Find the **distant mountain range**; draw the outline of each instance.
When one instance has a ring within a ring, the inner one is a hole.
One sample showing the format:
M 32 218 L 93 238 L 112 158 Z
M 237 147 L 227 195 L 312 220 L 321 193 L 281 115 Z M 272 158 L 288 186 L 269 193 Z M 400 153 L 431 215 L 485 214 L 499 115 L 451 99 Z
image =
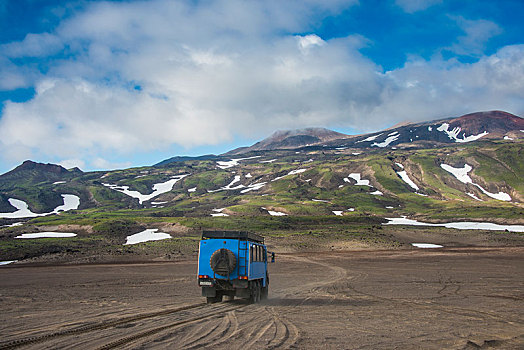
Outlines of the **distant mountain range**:
M 249 147 L 242 147 L 228 152 L 223 155 L 234 155 L 248 153 L 254 151 L 264 151 L 280 149 L 292 149 L 316 145 L 340 139 L 344 139 L 348 138 L 348 135 L 340 133 L 323 128 L 307 128 L 295 130 L 277 131 L 272 135 L 264 140 L 260 141 Z
M 392 147 L 396 145 L 422 141 L 444 143 L 460 143 L 473 141 L 482 138 L 494 139 L 513 136 L 520 137 L 519 131 L 524 129 L 524 119 L 509 113 L 501 111 L 489 111 L 468 114 L 463 116 L 418 123 L 406 123 L 383 131 L 357 136 L 347 135 L 322 128 L 313 128 L 285 131 L 278 131 L 269 137 L 249 147 L 242 147 L 228 152 L 223 155 L 238 155 L 256 151 L 264 151 L 282 149 L 295 149 L 312 146 L 343 147 L 355 147 L 359 148 L 376 147 Z
M 90 213 L 132 209 L 137 214 L 157 217 L 172 216 L 219 216 L 268 215 L 269 211 L 278 211 L 290 215 L 331 215 L 353 209 L 357 212 L 380 216 L 387 213 L 436 215 L 452 207 L 467 216 L 477 212 L 469 210 L 480 206 L 492 208 L 494 217 L 523 217 L 519 206 L 524 200 L 524 164 L 523 160 L 524 119 L 506 112 L 490 111 L 419 123 L 402 124 L 389 129 L 364 135 L 351 136 L 320 128 L 276 132 L 268 138 L 247 147 L 239 148 L 221 155 L 208 155 L 197 157 L 174 157 L 152 166 L 111 171 L 83 172 L 77 168 L 68 170 L 58 165 L 26 161 L 15 169 L 0 176 L 0 222 L 2 216 L 11 218 L 19 212 L 50 213 L 65 204 L 64 194 L 79 200 L 76 210 L 91 209 Z

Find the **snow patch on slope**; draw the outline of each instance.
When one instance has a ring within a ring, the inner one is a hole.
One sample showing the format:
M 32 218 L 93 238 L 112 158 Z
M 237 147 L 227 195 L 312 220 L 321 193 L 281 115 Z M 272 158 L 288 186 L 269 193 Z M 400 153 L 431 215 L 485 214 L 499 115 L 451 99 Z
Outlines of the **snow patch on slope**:
M 0 266 L 6 265 L 17 262 L 19 260 L 12 260 L 8 261 L 0 261 Z
M 377 138 L 383 134 L 384 133 L 381 133 L 373 136 L 367 137 L 367 138 L 356 142 L 356 143 L 363 142 L 373 141 Z
M 228 161 L 217 161 L 217 167 L 221 169 L 226 169 L 239 165 L 239 162 L 245 160 L 259 158 L 262 156 L 254 156 L 252 157 L 242 158 L 232 159 Z
M 306 169 L 299 169 L 291 171 L 287 174 L 279 177 L 277 177 L 271 181 L 276 181 L 281 179 L 287 176 L 299 174 L 304 172 L 308 170 Z
M 484 136 L 488 134 L 489 133 L 485 131 L 477 135 L 473 135 L 467 136 L 463 132 L 462 138 L 459 138 L 459 134 L 461 130 L 461 128 L 460 127 L 456 127 L 452 130 L 448 130 L 448 129 L 450 125 L 447 123 L 443 123 L 442 125 L 437 128 L 437 130 L 446 133 L 451 140 L 455 140 L 455 142 L 462 143 L 471 142 L 479 139 Z
M 382 148 L 386 147 L 390 144 L 398 139 L 400 135 L 399 134 L 395 134 L 397 135 L 390 136 L 386 138 L 383 142 L 378 143 L 376 142 L 371 145 L 372 147 L 375 146 Z
M 349 182 L 349 180 L 348 178 L 351 178 L 356 181 L 356 184 L 354 185 L 360 185 L 367 186 L 371 187 L 370 182 L 369 180 L 361 179 L 361 174 L 359 173 L 352 173 L 347 176 L 349 177 L 344 179 L 345 182 Z
M 36 233 L 25 233 L 21 235 L 15 237 L 15 238 L 20 239 L 25 239 L 44 238 L 61 238 L 74 237 L 78 234 L 74 233 L 62 232 L 38 232 Z
M 478 201 L 482 201 L 483 200 L 479 198 L 473 193 L 468 193 L 470 192 L 466 193 L 467 195 Z
M 62 194 L 64 204 L 55 208 L 52 212 L 39 214 L 31 212 L 28 207 L 27 203 L 21 200 L 10 198 L 8 200 L 11 205 L 17 209 L 17 211 L 10 213 L 0 213 L 0 218 L 24 218 L 37 217 L 49 215 L 54 214 L 58 214 L 59 212 L 73 210 L 78 208 L 80 204 L 80 199 L 78 196 L 69 194 Z
M 288 214 L 281 212 L 269 210 L 267 208 L 263 207 L 260 207 L 265 210 L 272 216 L 287 216 Z
M 261 183 L 256 183 L 248 185 L 246 189 L 242 190 L 241 193 L 246 193 L 254 190 L 258 190 L 265 186 L 267 182 L 259 182 Z
M 125 194 L 131 197 L 138 199 L 140 204 L 160 195 L 167 192 L 171 191 L 174 185 L 180 180 L 189 175 L 190 174 L 184 174 L 182 175 L 177 175 L 171 179 L 165 182 L 159 183 L 153 185 L 153 191 L 151 194 L 145 195 L 137 191 L 129 190 L 129 186 L 120 186 L 115 184 L 111 184 L 103 183 L 103 185 L 111 189 Z
M 501 225 L 493 223 L 485 222 L 455 222 L 435 224 L 422 222 L 415 220 L 407 219 L 405 216 L 400 218 L 385 218 L 389 221 L 384 225 L 402 225 L 425 226 L 444 227 L 465 230 L 473 229 L 480 230 L 487 230 L 502 231 L 507 230 L 511 232 L 524 232 L 524 225 Z
M 461 182 L 467 184 L 469 183 L 477 187 L 485 194 L 490 197 L 498 200 L 507 201 L 511 201 L 511 197 L 509 194 L 502 192 L 497 193 L 493 193 L 489 192 L 479 185 L 473 182 L 471 178 L 466 174 L 473 169 L 469 164 L 465 164 L 463 168 L 455 168 L 449 165 L 443 163 L 441 166 L 443 169 L 449 172 L 457 178 Z
M 158 240 L 169 239 L 173 237 L 167 233 L 159 232 L 155 232 L 159 229 L 147 229 L 143 231 L 126 237 L 126 243 L 123 245 L 131 245 L 149 241 L 154 241 Z
M 427 243 L 411 243 L 412 246 L 419 248 L 426 248 L 424 249 L 431 248 L 444 248 L 442 247 L 444 246 L 435 244 Z
M 411 187 L 417 191 L 419 190 L 419 187 L 410 179 L 405 170 L 401 170 L 403 171 L 397 171 L 397 173 L 404 182 L 405 182 Z M 396 163 L 400 168 L 404 169 L 404 167 L 402 164 L 398 163 Z

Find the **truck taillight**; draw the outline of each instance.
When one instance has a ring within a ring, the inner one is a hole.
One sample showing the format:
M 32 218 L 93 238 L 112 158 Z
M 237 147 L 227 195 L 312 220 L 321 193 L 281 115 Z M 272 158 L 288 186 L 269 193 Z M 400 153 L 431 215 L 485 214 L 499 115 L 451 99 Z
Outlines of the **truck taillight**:
M 248 278 L 248 276 L 239 276 L 239 279 L 247 280 Z
M 207 275 L 198 275 L 198 278 L 202 279 L 206 279 L 210 277 Z

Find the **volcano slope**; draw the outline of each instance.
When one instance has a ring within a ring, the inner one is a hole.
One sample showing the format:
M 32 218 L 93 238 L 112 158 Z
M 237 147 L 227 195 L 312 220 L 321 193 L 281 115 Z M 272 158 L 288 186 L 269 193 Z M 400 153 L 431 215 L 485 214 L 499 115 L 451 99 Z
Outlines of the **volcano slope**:
M 194 260 L 178 262 L 63 266 L 9 266 L 1 270 L 2 313 L 0 349 L 66 349 L 73 348 L 96 349 L 234 348 L 367 349 L 467 349 L 484 348 L 521 349 L 524 344 L 524 319 L 522 313 L 524 278 L 524 248 L 463 248 L 430 250 L 341 252 L 280 254 L 270 268 L 271 277 L 270 298 L 263 303 L 250 305 L 241 300 L 208 305 L 204 304 L 195 278 L 196 264 Z
M 322 251 L 357 249 L 411 249 L 411 243 L 434 243 L 450 247 L 473 246 L 523 246 L 523 233 L 485 230 L 457 230 L 434 226 L 386 226 L 387 218 L 407 217 L 431 224 L 454 222 L 489 222 L 504 225 L 524 225 L 524 160 L 523 119 L 503 112 L 492 112 L 399 127 L 372 134 L 345 138 L 341 134 L 309 128 L 306 136 L 317 138 L 319 143 L 297 148 L 303 138 L 297 133 L 278 133 L 265 142 L 258 143 L 256 149 L 243 149 L 226 156 L 180 157 L 155 166 L 100 172 L 87 172 L 28 161 L 0 177 L 0 262 L 18 260 L 17 264 L 36 262 L 70 262 L 79 263 L 148 260 L 180 260 L 196 255 L 195 243 L 202 229 L 223 229 L 252 231 L 265 236 L 274 249 L 281 252 Z M 128 236 L 153 229 L 170 234 L 174 238 L 125 246 Z M 72 238 L 17 239 L 23 234 L 50 231 L 74 233 Z M 58 211 L 67 194 L 79 199 L 77 210 Z M 18 215 L 12 199 L 27 206 L 25 212 L 53 214 L 31 218 Z M 482 125 L 490 125 L 489 133 Z
M 187 160 L 156 167 L 138 168 L 100 173 L 69 173 L 65 183 L 57 184 L 57 177 L 45 181 L 46 176 L 39 176 L 39 185 L 4 181 L 2 198 L 20 198 L 27 201 L 30 209 L 37 211 L 28 198 L 16 194 L 52 191 L 58 198 L 65 193 L 76 193 L 80 199 L 79 209 L 36 218 L 2 219 L 0 231 L 0 260 L 26 260 L 55 255 L 59 261 L 64 253 L 77 261 L 97 260 L 100 255 L 116 256 L 117 261 L 123 256 L 149 255 L 170 259 L 194 254 L 193 243 L 202 229 L 225 229 L 253 231 L 268 237 L 294 240 L 292 251 L 323 249 L 331 247 L 329 241 L 346 242 L 348 246 L 375 248 L 408 248 L 418 237 L 412 234 L 410 241 L 399 236 L 403 228 L 390 229 L 383 225 L 390 218 L 405 216 L 429 223 L 474 221 L 524 225 L 524 208 L 522 204 L 524 189 L 523 145 L 521 141 L 487 140 L 463 144 L 428 148 L 425 143 L 416 143 L 394 149 L 374 148 L 370 149 L 311 147 L 301 150 L 285 150 L 267 151 L 238 160 Z M 123 246 L 128 236 L 150 228 L 173 235 L 176 239 L 145 243 L 138 246 Z M 14 238 L 21 234 L 41 231 L 77 232 L 77 237 L 66 239 L 21 240 Z M 479 245 L 498 245 L 512 234 L 512 244 L 522 244 L 521 233 L 479 231 L 483 237 L 492 236 Z M 455 240 L 456 230 L 433 228 L 438 232 L 449 232 L 449 238 L 438 241 L 452 246 L 477 245 L 474 240 Z M 171 181 L 172 188 L 151 198 L 153 186 Z M 320 247 L 307 247 L 310 238 L 318 238 L 326 243 Z M 428 232 L 421 227 L 411 228 L 413 233 Z M 141 202 L 130 193 L 148 197 Z M 55 197 L 35 195 L 37 198 Z M 303 239 L 305 246 L 298 245 Z

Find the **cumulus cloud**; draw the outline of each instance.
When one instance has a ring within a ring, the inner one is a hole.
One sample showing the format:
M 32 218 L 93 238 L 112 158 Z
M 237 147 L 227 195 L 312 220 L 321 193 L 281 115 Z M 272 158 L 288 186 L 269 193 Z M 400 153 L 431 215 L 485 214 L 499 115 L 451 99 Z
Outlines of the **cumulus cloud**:
M 413 13 L 419 11 L 424 10 L 428 8 L 437 4 L 442 3 L 443 0 L 395 0 L 396 5 L 397 5 L 402 8 L 405 12 L 409 13 Z
M 385 77 L 391 82 L 384 91 L 384 97 L 379 109 L 383 113 L 388 110 L 392 120 L 399 120 L 404 115 L 411 119 L 418 119 L 422 116 L 426 119 L 450 116 L 475 111 L 502 109 L 521 115 L 524 111 L 524 45 L 514 45 L 501 48 L 495 54 L 481 58 L 478 62 L 471 64 L 462 64 L 453 59 L 447 61 L 439 59 L 434 59 L 430 61 L 414 58 L 402 68 L 386 73 Z
M 460 55 L 473 55 L 478 56 L 482 55 L 485 50 L 485 46 L 489 39 L 502 33 L 502 29 L 494 22 L 482 19 L 476 20 L 468 20 L 461 16 L 453 16 L 451 17 L 458 25 L 464 31 L 465 35 L 459 37 L 456 43 L 453 44 L 449 49 L 453 52 Z
M 321 46 L 325 44 L 325 41 L 323 40 L 318 36 L 314 34 L 310 34 L 310 35 L 301 36 L 297 36 L 298 42 L 299 47 L 302 53 L 306 53 L 310 50 L 309 49 L 315 46 Z
M 20 88 L 25 88 L 31 85 L 39 75 L 39 73 L 31 69 L 32 68 L 21 67 L 14 64 L 6 57 L 0 54 L 0 91 L 12 90 Z
M 122 169 L 127 168 L 131 166 L 131 162 L 112 162 L 100 157 L 97 157 L 91 161 L 91 164 L 94 169 L 102 170 L 115 169 Z
M 14 42 L 6 44 L 0 45 L 0 50 L 6 57 L 39 57 L 52 55 L 60 51 L 63 47 L 62 40 L 58 37 L 48 33 L 36 34 L 28 33 L 22 42 Z
M 45 75 L 39 72 L 19 74 L 34 83 L 36 93 L 33 99 L 24 103 L 6 102 L 0 121 L 0 145 L 3 156 L 19 157 L 31 154 L 74 160 L 79 165 L 103 168 L 120 165 L 106 161 L 105 153 L 127 154 L 165 149 L 174 144 L 188 148 L 232 141 L 236 136 L 259 138 L 279 129 L 313 126 L 352 127 L 362 131 L 370 131 L 402 120 L 440 117 L 480 109 L 504 109 L 516 113 L 524 112 L 523 46 L 509 46 L 469 66 L 455 61 L 411 59 L 403 68 L 387 72 L 359 52 L 367 40 L 358 35 L 326 40 L 311 32 L 311 19 L 339 11 L 349 5 L 343 1 L 233 1 L 219 0 L 196 6 L 192 3 L 157 0 L 145 2 L 94 2 L 82 13 L 63 22 L 54 33 L 42 33 L 42 40 L 52 42 L 55 48 L 66 47 L 71 57 L 51 60 Z M 52 55 L 53 50 L 38 46 L 38 34 L 0 49 L 0 57 Z
M 83 160 L 79 159 L 64 159 L 57 163 L 67 169 L 71 169 L 76 167 L 80 169 L 85 169 L 85 163 Z

